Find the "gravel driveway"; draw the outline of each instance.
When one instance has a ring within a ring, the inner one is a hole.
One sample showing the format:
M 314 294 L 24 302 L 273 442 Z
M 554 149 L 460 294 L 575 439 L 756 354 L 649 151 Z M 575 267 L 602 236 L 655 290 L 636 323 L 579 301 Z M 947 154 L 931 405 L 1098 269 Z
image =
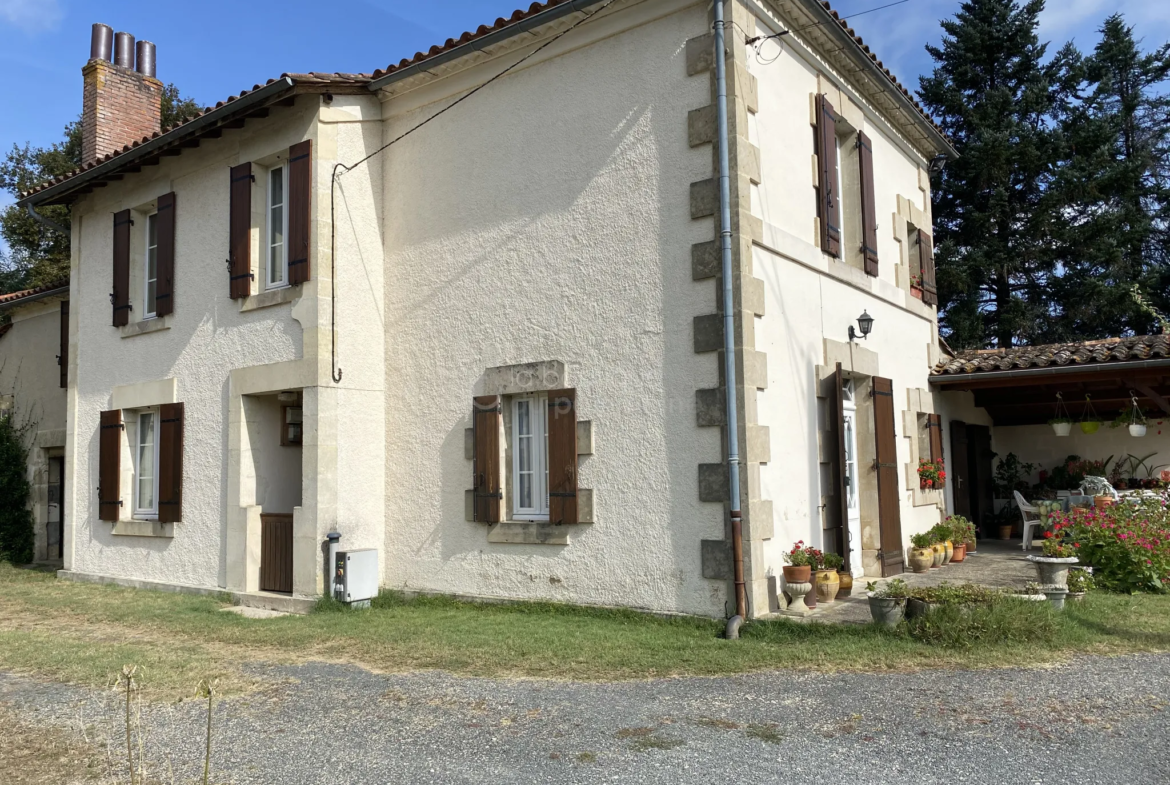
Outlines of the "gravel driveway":
M 277 687 L 217 704 L 213 780 L 236 783 L 647 783 L 774 782 L 797 783 L 1163 783 L 1170 782 L 1170 655 L 1079 659 L 1068 665 L 1046 669 L 834 675 L 782 672 L 734 677 L 595 684 L 457 678 L 441 674 L 377 675 L 354 667 L 322 663 L 254 669 Z M 119 705 L 109 695 L 0 674 L 0 696 L 31 723 L 65 728 L 88 726 L 90 736 L 117 738 Z M 144 708 L 148 757 L 158 762 L 169 756 L 180 776 L 194 776 L 202 756 L 203 714 L 195 703 Z

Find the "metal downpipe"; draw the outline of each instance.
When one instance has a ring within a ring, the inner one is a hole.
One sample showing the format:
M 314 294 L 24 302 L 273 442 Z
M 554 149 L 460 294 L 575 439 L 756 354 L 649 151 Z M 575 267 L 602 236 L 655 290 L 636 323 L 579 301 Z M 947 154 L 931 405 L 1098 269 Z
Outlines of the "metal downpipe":
M 71 235 L 70 230 L 43 216 L 36 212 L 32 203 L 26 204 L 26 211 L 31 218 L 45 227 L 63 234 L 67 237 Z
M 744 578 L 738 438 L 737 383 L 734 335 L 734 309 L 730 182 L 726 72 L 725 22 L 723 0 L 713 0 L 717 95 L 717 122 L 718 134 L 721 259 L 727 434 L 727 441 L 731 529 L 733 556 L 736 615 L 741 621 L 747 618 L 746 587 Z

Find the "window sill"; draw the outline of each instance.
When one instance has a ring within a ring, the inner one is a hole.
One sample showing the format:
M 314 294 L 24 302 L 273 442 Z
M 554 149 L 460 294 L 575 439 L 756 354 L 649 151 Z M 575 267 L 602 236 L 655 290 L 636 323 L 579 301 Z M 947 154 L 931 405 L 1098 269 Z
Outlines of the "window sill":
M 239 311 L 243 313 L 292 302 L 300 297 L 300 287 L 286 286 L 281 288 L 269 290 L 243 298 L 240 302 Z
M 577 526 L 589 524 L 553 524 L 546 521 L 503 521 L 492 525 L 488 530 L 487 541 L 493 543 L 517 544 L 556 545 L 565 546 L 569 544 L 569 534 Z
M 111 533 L 118 536 L 127 536 L 169 538 L 174 538 L 174 523 L 162 523 L 152 520 L 129 519 L 116 522 L 112 528 Z
M 167 330 L 171 328 L 169 315 L 166 316 L 156 317 L 131 323 L 120 327 L 121 335 L 123 339 L 140 335 Z

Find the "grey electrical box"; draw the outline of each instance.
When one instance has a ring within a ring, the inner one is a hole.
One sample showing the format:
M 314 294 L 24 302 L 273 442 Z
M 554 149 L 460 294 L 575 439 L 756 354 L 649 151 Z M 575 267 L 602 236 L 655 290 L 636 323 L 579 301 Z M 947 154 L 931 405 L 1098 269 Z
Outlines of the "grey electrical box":
M 358 607 L 369 607 L 371 599 L 377 596 L 379 587 L 378 553 L 376 549 L 337 551 L 334 572 L 334 588 L 336 600 Z

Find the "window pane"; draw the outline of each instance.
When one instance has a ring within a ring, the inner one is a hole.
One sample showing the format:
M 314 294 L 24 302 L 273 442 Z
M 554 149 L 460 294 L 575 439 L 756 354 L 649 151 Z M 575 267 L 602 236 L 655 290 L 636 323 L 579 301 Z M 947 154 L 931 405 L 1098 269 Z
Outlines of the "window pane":
M 149 280 L 147 284 L 146 295 L 146 314 L 152 314 L 156 313 L 156 304 L 157 284 L 157 280 Z
M 139 417 L 139 446 L 137 459 L 138 481 L 138 508 L 144 510 L 153 510 L 155 505 L 154 488 L 155 457 L 154 452 L 154 431 L 155 425 L 154 414 L 144 412 Z
M 153 214 L 148 217 L 147 222 L 148 246 L 153 247 L 157 246 L 157 214 Z
M 270 170 L 269 239 L 268 272 L 268 284 L 280 283 L 284 281 L 283 258 L 284 207 L 283 202 L 283 167 L 278 167 Z

